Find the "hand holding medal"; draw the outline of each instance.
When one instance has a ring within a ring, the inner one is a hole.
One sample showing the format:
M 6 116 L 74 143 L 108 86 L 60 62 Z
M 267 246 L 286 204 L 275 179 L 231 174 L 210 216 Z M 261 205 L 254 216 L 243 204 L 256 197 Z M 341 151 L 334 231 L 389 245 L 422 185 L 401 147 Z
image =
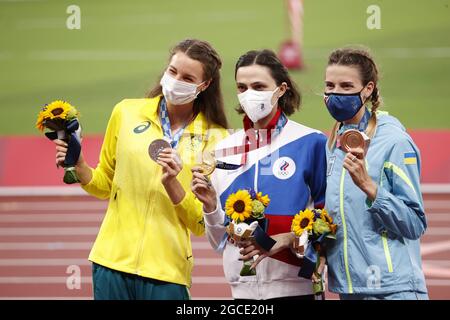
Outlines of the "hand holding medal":
M 182 169 L 182 162 L 176 150 L 172 148 L 170 143 L 166 140 L 162 139 L 156 139 L 149 145 L 148 152 L 151 159 L 156 162 L 163 167 L 163 173 L 162 180 L 163 184 L 169 182 L 177 176 Z
M 367 153 L 370 142 L 369 137 L 365 133 L 355 129 L 349 129 L 342 134 L 339 138 L 338 145 L 340 149 L 347 153 L 354 149 L 361 149 L 365 152 L 363 153 L 364 158 Z
M 149 145 L 148 152 L 150 157 L 153 161 L 158 162 L 159 153 L 165 149 L 171 148 L 171 146 L 169 142 L 163 139 L 156 139 Z
M 216 168 L 217 162 L 213 153 L 214 152 L 203 152 L 202 162 L 199 166 L 200 170 L 201 168 L 201 173 L 206 177 L 210 176 L 214 171 Z

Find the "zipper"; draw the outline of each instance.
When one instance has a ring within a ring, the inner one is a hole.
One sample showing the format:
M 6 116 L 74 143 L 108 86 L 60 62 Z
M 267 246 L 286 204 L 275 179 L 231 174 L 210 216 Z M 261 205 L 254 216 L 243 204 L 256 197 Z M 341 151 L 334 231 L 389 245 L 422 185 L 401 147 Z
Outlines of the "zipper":
M 149 197 L 146 203 L 145 213 L 144 218 L 144 225 L 142 233 L 142 235 L 139 247 L 138 246 L 136 265 L 136 274 L 140 276 L 139 267 L 141 259 L 145 234 L 147 223 L 147 219 L 148 213 L 150 206 L 150 202 L 154 200 L 155 196 L 154 194 L 152 198 Z M 147 186 L 147 194 L 152 194 L 150 193 L 151 187 L 150 189 L 151 184 L 151 182 L 148 188 Z
M 390 251 L 388 243 L 387 232 L 387 230 L 383 230 L 381 234 L 382 241 L 385 255 L 386 261 L 388 268 L 389 273 L 393 273 L 393 266 Z
M 259 171 L 258 173 L 259 167 L 258 155 L 259 153 L 259 148 L 255 153 L 256 162 L 255 163 L 255 167 L 254 184 L 254 190 L 257 194 L 258 190 L 258 179 Z M 259 141 L 259 135 L 260 134 L 256 133 L 257 137 L 257 141 Z M 258 154 L 256 154 L 257 152 Z
M 255 154 L 256 160 L 255 165 L 254 184 L 254 190 L 257 194 L 258 190 L 258 179 L 259 171 L 258 173 L 259 167 L 259 163 L 258 156 L 259 155 Z M 259 277 L 259 272 L 256 272 L 256 280 L 257 284 L 256 288 L 257 290 L 257 294 L 258 298 L 261 298 L 259 287 L 259 285 L 258 285 L 260 280 Z M 256 133 L 257 137 L 257 141 L 259 142 L 259 135 L 257 131 Z M 258 151 L 254 153 L 259 153 L 259 148 Z
M 383 230 L 381 233 L 381 237 L 383 245 L 383 247 L 385 255 L 386 262 L 388 267 L 388 271 L 389 273 L 393 273 L 393 266 L 390 251 L 388 243 L 387 232 L 387 230 Z M 381 188 L 383 185 L 383 177 L 384 165 L 383 167 L 380 174 L 380 180 L 379 187 Z
M 347 228 L 345 220 L 344 205 L 344 184 L 346 171 L 344 167 L 343 166 L 340 182 L 340 213 L 343 227 L 344 243 L 344 263 L 348 286 L 348 293 L 352 295 L 353 291 L 352 280 L 350 274 L 348 260 L 348 245 L 347 232 Z

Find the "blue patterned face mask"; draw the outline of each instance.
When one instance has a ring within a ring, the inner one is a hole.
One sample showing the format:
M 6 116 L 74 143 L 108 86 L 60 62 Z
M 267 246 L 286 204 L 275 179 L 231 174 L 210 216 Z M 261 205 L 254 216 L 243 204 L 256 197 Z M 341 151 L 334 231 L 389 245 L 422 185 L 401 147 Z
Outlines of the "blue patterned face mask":
M 364 104 L 361 98 L 361 93 L 364 88 L 360 92 L 348 94 L 338 93 L 324 93 L 324 101 L 326 105 L 329 112 L 333 118 L 340 122 L 346 121 L 351 119 L 354 117 Z

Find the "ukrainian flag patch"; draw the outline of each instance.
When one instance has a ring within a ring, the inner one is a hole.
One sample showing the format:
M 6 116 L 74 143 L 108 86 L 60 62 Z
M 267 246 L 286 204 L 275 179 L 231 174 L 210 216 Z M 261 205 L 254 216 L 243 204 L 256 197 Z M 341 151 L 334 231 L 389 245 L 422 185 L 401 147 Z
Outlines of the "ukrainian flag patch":
M 417 164 L 417 157 L 415 152 L 411 152 L 409 153 L 404 153 L 404 164 L 408 165 Z

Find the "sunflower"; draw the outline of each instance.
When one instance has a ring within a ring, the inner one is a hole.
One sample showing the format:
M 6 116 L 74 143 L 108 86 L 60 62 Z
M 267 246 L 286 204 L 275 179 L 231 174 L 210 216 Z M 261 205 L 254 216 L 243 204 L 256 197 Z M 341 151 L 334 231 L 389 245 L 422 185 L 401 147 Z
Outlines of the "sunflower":
M 256 199 L 259 200 L 266 208 L 269 205 L 270 201 L 269 197 L 267 196 L 269 195 L 266 195 L 262 196 L 262 192 L 258 192 L 256 195 Z
M 333 220 L 326 210 L 327 209 L 322 209 L 321 212 L 320 218 L 326 222 L 331 225 L 333 222 Z
M 37 122 L 36 120 L 36 125 L 35 125 L 38 130 L 43 131 L 45 127 L 44 127 L 43 123 L 45 118 L 45 107 L 39 112 Z
M 305 209 L 304 211 L 300 211 L 299 214 L 296 214 L 292 222 L 291 229 L 295 234 L 296 236 L 300 236 L 302 234 L 304 230 L 308 230 L 308 231 L 312 230 L 313 225 L 314 221 L 314 213 L 309 209 Z
M 38 118 L 36 124 L 36 128 L 43 131 L 45 127 L 45 121 L 57 119 L 66 120 L 70 120 L 78 116 L 78 111 L 69 103 L 65 101 L 61 100 L 56 100 L 42 108 L 38 115 Z
M 225 207 L 226 213 L 232 220 L 238 223 L 245 221 L 251 215 L 252 211 L 252 200 L 248 191 L 246 190 L 240 190 L 235 193 L 230 195 L 226 201 Z

